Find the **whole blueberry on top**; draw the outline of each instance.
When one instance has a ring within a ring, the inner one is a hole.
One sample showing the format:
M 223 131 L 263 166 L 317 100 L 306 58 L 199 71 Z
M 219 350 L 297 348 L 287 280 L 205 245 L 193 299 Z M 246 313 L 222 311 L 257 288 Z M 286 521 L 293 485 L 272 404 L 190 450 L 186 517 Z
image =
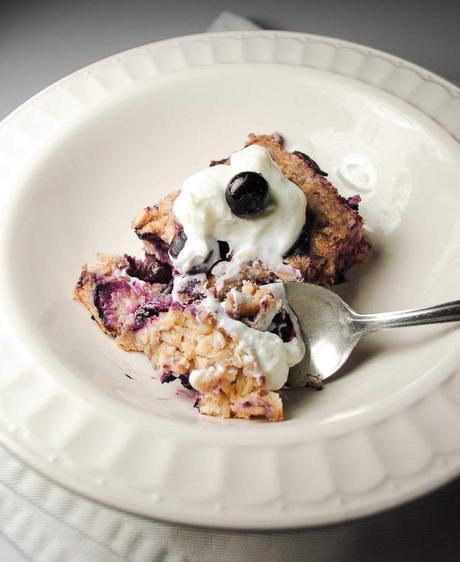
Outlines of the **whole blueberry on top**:
M 270 189 L 268 184 L 264 177 L 258 173 L 250 171 L 237 173 L 230 181 L 226 189 L 225 195 L 226 201 L 232 212 L 237 216 L 241 218 L 249 218 L 259 214 L 267 207 L 270 197 Z

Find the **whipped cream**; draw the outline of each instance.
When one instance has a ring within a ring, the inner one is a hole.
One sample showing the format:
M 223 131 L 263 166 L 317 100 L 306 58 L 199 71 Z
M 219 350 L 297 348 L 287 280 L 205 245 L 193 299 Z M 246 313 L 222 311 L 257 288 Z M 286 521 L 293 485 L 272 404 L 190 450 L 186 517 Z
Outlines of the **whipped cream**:
M 178 257 L 172 260 L 175 268 L 181 273 L 185 273 L 206 262 L 209 267 L 220 259 L 218 244 L 218 240 L 228 242 L 232 255 L 232 262 L 237 265 L 257 258 L 267 264 L 281 264 L 285 253 L 289 250 L 297 239 L 304 225 L 307 201 L 303 192 L 293 183 L 284 176 L 266 149 L 258 145 L 251 145 L 235 153 L 230 158 L 230 165 L 218 165 L 207 168 L 185 180 L 182 189 L 173 206 L 173 212 L 183 227 L 187 240 Z M 244 171 L 260 172 L 270 186 L 270 204 L 260 215 L 244 219 L 233 214 L 226 202 L 225 195 L 226 188 L 233 176 Z
M 247 357 L 247 363 L 256 363 L 261 375 L 265 375 L 267 387 L 271 390 L 278 390 L 283 387 L 287 380 L 289 368 L 300 362 L 305 352 L 305 346 L 300 334 L 299 327 L 295 316 L 287 303 L 284 287 L 281 283 L 266 285 L 276 297 L 282 298 L 284 307 L 290 315 L 295 329 L 296 336 L 289 342 L 285 342 L 277 335 L 266 331 L 262 331 L 248 326 L 242 322 L 231 318 L 227 315 L 223 304 L 209 294 L 200 304 L 200 308 L 213 315 L 217 321 L 217 325 L 230 335 L 235 336 L 239 343 L 237 350 Z M 189 381 L 192 387 L 199 389 L 200 383 L 209 381 L 219 377 L 221 373 L 222 367 L 210 367 L 210 369 L 197 369 L 190 373 Z

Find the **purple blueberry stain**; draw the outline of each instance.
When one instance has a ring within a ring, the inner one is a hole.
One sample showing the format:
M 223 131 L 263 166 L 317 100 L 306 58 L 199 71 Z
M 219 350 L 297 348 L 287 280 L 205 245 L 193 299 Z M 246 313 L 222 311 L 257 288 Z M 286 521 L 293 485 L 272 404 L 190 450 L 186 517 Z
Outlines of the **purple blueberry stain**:
M 134 329 L 143 327 L 146 323 L 148 319 L 155 316 L 155 317 L 159 315 L 159 310 L 152 306 L 147 305 L 145 306 L 141 306 L 135 311 L 134 316 Z
M 162 384 L 174 382 L 174 381 L 178 380 L 185 389 L 190 390 L 194 390 L 189 381 L 189 374 L 184 374 L 180 375 L 174 374 L 173 370 L 164 370 L 160 377 L 160 381 Z
M 110 331 L 115 331 L 120 325 L 120 319 L 117 313 L 117 300 L 121 298 L 126 297 L 130 294 L 131 290 L 127 281 L 123 279 L 115 279 L 107 281 L 98 281 L 96 285 L 94 297 L 94 304 L 105 327 Z
M 272 135 L 272 137 L 273 141 L 280 145 L 281 149 L 282 148 L 284 147 L 285 141 L 284 137 L 279 133 L 278 132 L 274 132 Z
M 211 160 L 209 167 L 213 167 L 217 165 L 225 164 L 227 162 L 228 158 L 225 158 L 221 159 Z
M 133 330 L 137 330 L 145 326 L 148 320 L 153 317 L 158 317 L 160 313 L 168 311 L 172 303 L 172 298 L 169 294 L 164 296 L 158 295 L 151 295 L 147 301 L 136 309 L 134 313 L 134 323 Z
M 177 377 L 174 375 L 172 371 L 164 371 L 160 376 L 160 380 L 161 384 L 169 383 L 175 381 Z
M 180 388 L 176 390 L 176 396 L 180 396 L 188 401 L 191 399 L 195 399 L 196 397 L 196 391 L 191 391 L 187 389 L 183 388 Z
M 358 211 L 359 207 L 359 205 L 362 199 L 360 195 L 358 194 L 357 194 L 353 196 L 346 199 L 346 204 L 352 209 Z
M 177 289 L 177 294 L 182 305 L 185 304 L 190 304 L 195 301 L 201 301 L 205 296 L 205 291 L 206 275 L 201 275 L 198 277 L 192 277 L 186 281 L 185 285 L 178 290 Z
M 81 273 L 77 282 L 77 286 L 78 288 L 82 288 L 83 287 L 86 280 L 87 273 L 85 269 Z
M 161 262 L 155 255 L 147 253 L 144 260 L 137 259 L 133 257 L 126 255 L 127 265 L 126 272 L 129 276 L 137 278 L 148 283 L 155 283 L 166 284 L 170 282 L 172 278 L 172 268 L 169 263 Z
M 158 235 L 154 233 L 142 231 L 142 229 L 136 228 L 135 233 L 138 237 L 141 240 L 148 243 L 152 248 L 154 253 L 161 262 L 166 263 L 170 263 L 170 260 L 168 252 L 169 248 L 168 244 Z
M 189 381 L 189 374 L 179 375 L 180 382 L 184 388 L 188 389 L 189 390 L 194 390 Z
M 196 292 L 197 288 L 200 284 L 200 280 L 196 279 L 189 279 L 182 291 L 180 291 L 187 295 L 192 297 L 196 296 Z
M 222 260 L 226 260 L 230 252 L 230 248 L 228 242 L 219 240 L 218 243 L 220 256 Z
M 187 307 L 187 309 L 194 318 L 199 318 L 200 316 L 200 312 L 201 312 L 196 306 L 192 305 L 191 305 Z

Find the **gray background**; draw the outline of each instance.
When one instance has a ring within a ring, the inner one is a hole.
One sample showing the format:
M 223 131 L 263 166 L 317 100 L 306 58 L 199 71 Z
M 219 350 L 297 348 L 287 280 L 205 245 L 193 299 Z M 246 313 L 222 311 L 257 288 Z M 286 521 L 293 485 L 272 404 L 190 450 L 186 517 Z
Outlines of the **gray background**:
M 106 56 L 136 46 L 169 37 L 201 32 L 225 9 L 246 17 L 266 28 L 283 29 L 328 35 L 361 43 L 398 55 L 426 67 L 451 80 L 460 82 L 460 0 L 454 0 L 366 0 L 168 0 L 33 0 L 13 1 L 1 0 L 0 5 L 0 119 L 34 93 L 70 72 Z
M 297 0 L 235 0 L 226 2 L 222 0 L 135 0 L 82 0 L 74 2 L 44 0 L 24 2 L 2 2 L 0 6 L 0 119 L 39 90 L 76 69 L 104 57 L 135 46 L 173 36 L 201 32 L 225 9 L 249 18 L 265 28 L 293 30 L 334 36 L 361 43 L 390 52 L 424 66 L 449 79 L 460 83 L 460 2 L 452 0 L 438 2 L 369 0 L 365 2 L 340 0 L 305 1 Z M 460 479 L 423 498 L 383 514 L 335 527 L 293 532 L 283 535 L 295 542 L 305 540 L 305 560 L 332 561 L 452 561 L 460 559 L 460 544 L 458 528 L 460 517 Z M 19 560 L 10 548 L 2 544 L 0 539 L 0 559 L 6 561 Z M 290 556 L 275 548 L 273 560 L 292 560 Z M 257 559 L 256 553 L 250 548 L 252 559 Z

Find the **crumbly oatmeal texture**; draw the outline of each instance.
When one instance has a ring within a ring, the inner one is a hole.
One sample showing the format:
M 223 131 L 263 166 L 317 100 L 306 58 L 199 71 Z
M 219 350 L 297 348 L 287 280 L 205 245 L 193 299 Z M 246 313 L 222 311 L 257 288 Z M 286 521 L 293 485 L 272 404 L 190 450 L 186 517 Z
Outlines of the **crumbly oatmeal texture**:
M 270 271 L 258 262 L 250 263 L 241 273 L 241 279 L 250 279 L 256 282 L 266 283 L 278 279 L 289 281 L 298 279 L 298 274 L 301 281 L 331 285 L 344 281 L 346 271 L 353 265 L 362 260 L 369 250 L 370 246 L 363 233 L 363 220 L 358 211 L 359 196 L 347 200 L 339 195 L 337 190 L 325 177 L 320 168 L 303 153 L 285 151 L 283 139 L 278 135 L 254 135 L 250 134 L 246 145 L 256 144 L 265 147 L 284 175 L 302 189 L 308 200 L 307 214 L 305 228 L 298 241 L 288 253 L 285 260 L 287 267 L 277 271 Z M 135 232 L 144 243 L 147 252 L 156 254 L 161 258 L 182 226 L 176 222 L 171 208 L 180 191 L 175 191 L 160 201 L 158 205 L 146 208 L 134 221 Z M 299 274 L 293 272 L 293 267 Z
M 225 417 L 236 417 L 248 419 L 253 416 L 261 416 L 274 421 L 283 419 L 283 407 L 279 395 L 267 389 L 263 375 L 255 362 L 249 362 L 238 348 L 238 342 L 218 327 L 214 316 L 198 311 L 194 306 L 184 307 L 178 303 L 172 303 L 169 284 L 149 283 L 128 275 L 129 262 L 127 257 L 114 257 L 99 255 L 97 265 L 91 270 L 84 268 L 75 290 L 75 296 L 86 306 L 92 317 L 105 333 L 115 338 L 116 343 L 126 351 L 143 351 L 149 358 L 155 371 L 161 373 L 161 382 L 169 382 L 177 378 L 189 389 L 188 376 L 192 370 L 214 368 L 216 377 L 210 376 L 202 381 L 198 389 L 197 407 L 201 413 Z M 269 303 L 268 308 L 275 308 L 277 299 L 262 287 L 245 284 L 244 293 L 249 298 L 245 304 L 235 306 L 234 295 L 228 295 L 227 306 L 233 318 L 253 323 Z
M 282 138 L 276 134 L 269 136 L 249 136 L 248 145 L 257 144 L 266 148 L 284 175 L 293 182 L 305 193 L 308 203 L 305 227 L 280 266 L 270 269 L 259 260 L 242 264 L 238 274 L 220 283 L 211 270 L 188 276 L 181 276 L 173 267 L 170 254 L 171 244 L 183 228 L 173 215 L 173 204 L 179 193 L 174 191 L 154 206 L 146 208 L 134 221 L 134 230 L 145 246 L 145 257 L 141 259 L 124 256 L 99 256 L 93 268 L 84 267 L 74 292 L 75 297 L 82 302 L 101 329 L 126 351 L 142 351 L 147 355 L 162 382 L 179 381 L 190 389 L 190 373 L 200 373 L 193 386 L 197 394 L 196 405 L 200 413 L 216 416 L 245 418 L 262 417 L 275 422 L 283 419 L 283 406 L 280 396 L 268 387 L 266 377 L 256 359 L 248 355 L 235 333 L 230 333 L 218 323 L 214 315 L 199 305 L 208 294 L 221 302 L 228 317 L 256 330 L 269 331 L 288 343 L 293 337 L 293 323 L 283 302 L 268 284 L 286 279 L 330 285 L 343 280 L 347 270 L 368 253 L 369 245 L 363 235 L 363 222 L 358 210 L 359 197 L 346 200 L 339 195 L 316 164 L 304 154 L 285 151 Z M 228 259 L 228 248 L 223 243 L 221 256 Z

